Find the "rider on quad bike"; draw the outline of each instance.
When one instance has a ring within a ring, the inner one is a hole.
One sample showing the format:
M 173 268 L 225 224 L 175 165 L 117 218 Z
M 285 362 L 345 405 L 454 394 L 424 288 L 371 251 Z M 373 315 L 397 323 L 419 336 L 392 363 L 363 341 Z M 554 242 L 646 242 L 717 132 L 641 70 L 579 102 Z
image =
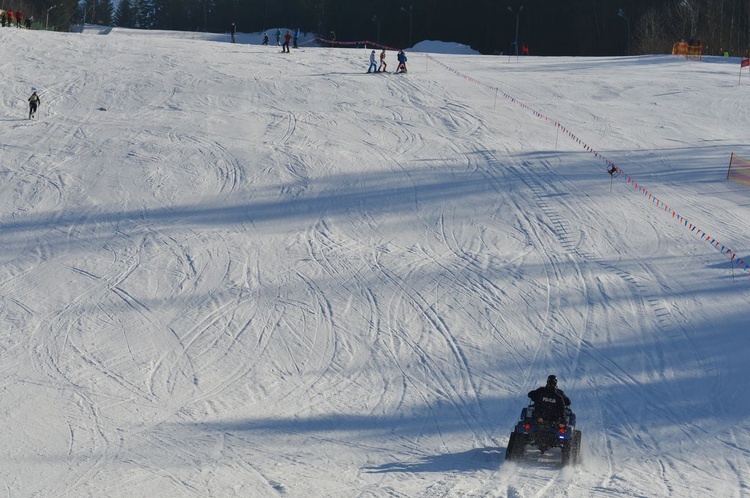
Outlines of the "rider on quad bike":
M 537 417 L 549 422 L 558 422 L 564 420 L 565 416 L 565 408 L 571 405 L 571 401 L 562 390 L 557 388 L 557 377 L 554 375 L 548 375 L 546 386 L 538 388 L 529 392 L 528 396 L 533 402 L 536 408 Z
M 557 388 L 557 379 L 555 375 L 550 375 L 545 386 L 528 392 L 528 396 L 532 401 L 531 405 L 523 409 L 509 440 L 506 452 L 506 460 L 521 460 L 524 456 L 526 446 L 537 448 L 541 454 L 545 454 L 549 448 L 561 448 L 563 465 L 574 464 L 578 461 L 582 436 L 581 431 L 576 429 L 576 416 L 569 407 L 570 400 L 563 391 Z

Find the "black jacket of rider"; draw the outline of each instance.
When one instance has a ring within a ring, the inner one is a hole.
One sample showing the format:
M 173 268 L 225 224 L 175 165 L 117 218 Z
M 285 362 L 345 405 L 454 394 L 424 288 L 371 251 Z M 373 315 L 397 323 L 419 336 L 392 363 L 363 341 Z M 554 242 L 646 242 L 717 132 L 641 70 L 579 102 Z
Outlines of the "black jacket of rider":
M 565 414 L 565 408 L 566 404 L 564 395 L 560 394 L 560 390 L 550 386 L 544 386 L 529 392 L 528 396 L 534 403 L 536 409 L 536 413 L 543 419 L 551 421 L 557 421 L 564 420 Z
M 564 403 L 566 407 L 571 405 L 571 400 L 565 394 L 563 390 L 556 388 L 556 391 L 563 397 Z

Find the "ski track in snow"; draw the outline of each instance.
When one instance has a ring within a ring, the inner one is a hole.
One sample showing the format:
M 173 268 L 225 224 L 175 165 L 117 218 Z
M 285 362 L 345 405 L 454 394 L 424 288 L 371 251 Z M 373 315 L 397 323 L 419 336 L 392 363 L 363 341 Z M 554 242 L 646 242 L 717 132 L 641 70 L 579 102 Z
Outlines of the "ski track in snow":
M 10 428 L 0 438 L 6 453 L 0 477 L 7 496 L 485 496 L 521 498 L 555 496 L 750 496 L 750 426 L 744 370 L 746 321 L 742 314 L 750 293 L 746 275 L 732 276 L 722 256 L 615 179 L 612 187 L 601 163 L 531 114 L 412 54 L 409 75 L 365 75 L 366 51 L 310 48 L 282 57 L 272 48 L 201 40 L 198 33 L 176 38 L 117 29 L 107 36 L 1 30 L 0 42 L 27 61 L 0 60 L 8 88 L 0 100 L 0 118 L 6 131 L 0 149 L 0 346 L 4 417 Z M 569 126 L 695 221 L 738 249 L 750 244 L 746 191 L 711 178 L 702 164 L 723 160 L 728 143 L 739 149 L 749 117 L 726 118 L 748 98 L 702 68 L 668 58 L 575 59 L 527 58 L 514 65 L 503 58 L 445 55 L 438 58 L 479 80 L 496 85 Z M 543 456 L 531 449 L 521 463 L 503 461 L 509 432 L 531 389 L 555 372 L 573 401 L 583 435 L 583 463 L 562 469 L 555 449 Z M 39 88 L 42 102 L 37 120 L 25 120 L 26 96 L 32 86 Z M 686 131 L 684 103 L 711 102 Z M 675 70 L 689 71 L 689 85 L 674 81 Z M 640 112 L 643 106 L 663 110 L 657 115 Z

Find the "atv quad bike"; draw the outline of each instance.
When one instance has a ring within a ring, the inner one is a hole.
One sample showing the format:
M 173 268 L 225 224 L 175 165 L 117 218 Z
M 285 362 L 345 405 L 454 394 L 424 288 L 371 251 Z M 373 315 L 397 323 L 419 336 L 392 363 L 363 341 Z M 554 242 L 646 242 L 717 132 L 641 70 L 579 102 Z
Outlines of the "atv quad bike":
M 522 459 L 527 446 L 534 446 L 543 454 L 550 448 L 561 448 L 562 456 L 562 465 L 576 464 L 579 459 L 582 435 L 581 431 L 575 429 L 575 414 L 567 407 L 564 421 L 552 422 L 536 417 L 534 413 L 534 404 L 523 408 L 520 417 L 511 434 L 506 451 L 506 460 L 516 461 Z

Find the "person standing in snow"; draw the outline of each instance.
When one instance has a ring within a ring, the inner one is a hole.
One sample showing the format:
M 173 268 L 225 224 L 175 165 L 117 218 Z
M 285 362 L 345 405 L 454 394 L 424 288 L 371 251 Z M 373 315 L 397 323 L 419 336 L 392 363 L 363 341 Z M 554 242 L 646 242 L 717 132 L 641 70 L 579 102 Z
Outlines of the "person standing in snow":
M 22 21 L 23 15 L 20 9 L 16 12 L 16 26 L 17 28 L 21 28 L 22 26 Z
M 268 34 L 266 33 L 264 33 L 264 37 L 262 43 L 262 45 L 268 45 L 269 39 Z
M 35 114 L 40 103 L 40 99 L 37 94 L 35 90 L 28 99 L 29 103 L 29 119 L 33 119 L 32 118 Z
M 236 25 L 233 21 L 230 26 L 231 42 L 234 43 L 235 43 L 236 31 Z
M 12 10 L 9 10 L 7 11 L 8 27 L 12 27 L 13 26 L 14 14 Z
M 298 28 L 297 28 L 294 33 L 293 40 L 293 48 L 299 48 L 298 45 L 298 41 L 300 33 L 300 29 Z
M 280 28 L 277 28 L 276 34 L 276 38 L 277 46 L 280 46 L 281 44 L 281 32 Z
M 386 51 L 387 50 L 383 49 L 380 55 L 380 65 L 378 68 L 378 72 L 387 72 L 387 64 L 385 61 L 386 55 Z
M 288 53 L 290 52 L 289 45 L 292 36 L 289 30 L 287 30 L 284 36 L 284 42 L 282 48 L 282 52 Z
M 367 73 L 377 72 L 376 54 L 376 50 L 372 50 L 370 56 L 369 61 L 370 59 L 370 65 L 368 70 Z
M 399 73 L 406 73 L 407 71 L 406 63 L 407 59 L 406 55 L 403 50 L 400 50 L 397 55 L 397 59 L 399 63 L 396 72 Z

